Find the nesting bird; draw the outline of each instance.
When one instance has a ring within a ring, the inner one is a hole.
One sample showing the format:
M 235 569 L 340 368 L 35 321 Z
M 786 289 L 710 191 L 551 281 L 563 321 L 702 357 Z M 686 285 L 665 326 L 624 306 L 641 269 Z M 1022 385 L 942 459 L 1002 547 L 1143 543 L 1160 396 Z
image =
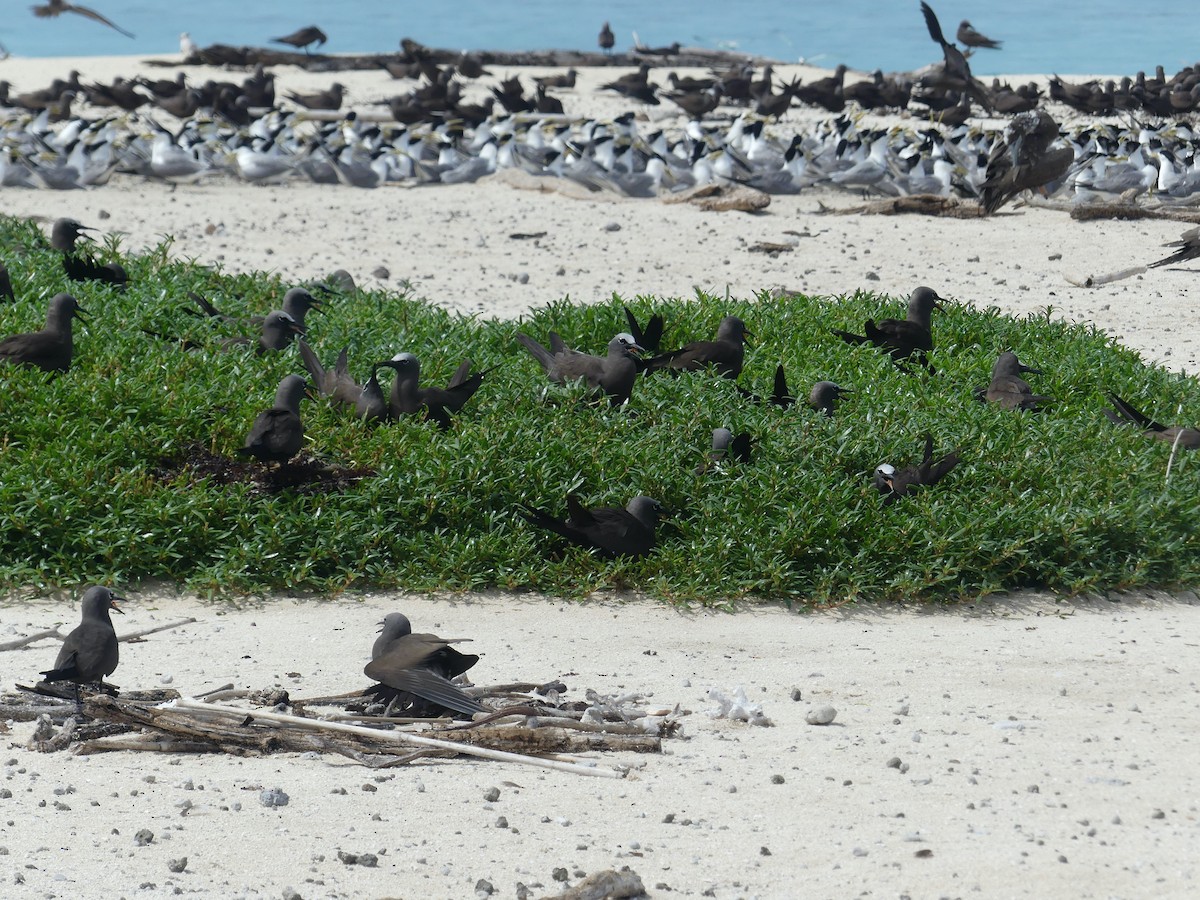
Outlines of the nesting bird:
M 870 343 L 888 353 L 902 367 L 905 360 L 916 353 L 919 362 L 932 373 L 933 369 L 925 354 L 934 349 L 931 328 L 931 314 L 934 309 L 943 309 L 940 296 L 930 287 L 921 286 L 914 289 L 910 297 L 905 320 L 885 319 L 876 324 L 871 318 L 866 321 L 863 336 L 840 330 L 832 332 L 851 344 Z
M 641 557 L 649 553 L 656 544 L 655 530 L 662 508 L 658 500 L 642 495 L 633 497 L 625 508 L 611 507 L 585 508 L 574 494 L 567 494 L 568 518 L 560 520 L 546 512 L 522 503 L 517 505 L 517 513 L 532 524 L 555 533 L 574 544 L 597 551 L 604 557 L 613 558 L 622 556 Z
M 701 476 L 714 469 L 720 468 L 728 459 L 743 464 L 749 464 L 752 457 L 753 440 L 749 434 L 743 433 L 736 435 L 728 428 L 721 427 L 713 430 L 712 435 L 711 449 L 695 470 L 696 476 Z
M 70 367 L 73 356 L 72 320 L 76 318 L 82 319 L 82 309 L 73 295 L 60 293 L 51 298 L 44 328 L 40 331 L 13 335 L 0 341 L 0 360 L 15 364 L 30 365 L 51 372 L 66 372 Z
M 388 701 L 388 715 L 394 707 L 409 715 L 422 717 L 439 715 L 446 709 L 468 716 L 485 710 L 483 706 L 452 683 L 451 679 L 465 672 L 478 662 L 479 655 L 459 653 L 451 645 L 468 639 L 444 639 L 432 634 L 412 633 L 410 620 L 401 613 L 391 613 L 384 618 L 379 636 L 372 647 L 372 659 L 363 670 L 366 676 L 380 683 L 368 691 Z
M 419 386 L 420 368 L 419 360 L 412 353 L 398 353 L 390 360 L 380 364 L 392 368 L 396 374 L 393 382 L 388 404 L 389 414 L 394 418 L 404 415 L 412 415 L 424 410 L 426 418 L 434 421 L 444 430 L 451 426 L 450 413 L 460 411 L 480 386 L 487 371 L 471 373 L 472 362 L 468 359 L 462 362 L 445 388 Z
M 128 282 L 128 276 L 123 267 L 116 263 L 100 264 L 79 249 L 77 244 L 79 237 L 85 237 L 84 232 L 92 229 L 73 219 L 61 218 L 54 222 L 51 233 L 51 247 L 63 254 L 63 267 L 69 279 L 77 281 L 94 280 L 123 287 Z
M 959 460 L 957 450 L 952 451 L 935 460 L 933 456 L 933 447 L 932 436 L 927 433 L 924 440 L 924 453 L 921 461 L 897 470 L 893 465 L 886 463 L 879 465 L 874 472 L 874 485 L 883 498 L 883 507 L 890 505 L 916 487 L 935 484 L 956 466 Z
M 304 432 L 299 412 L 300 402 L 305 396 L 309 386 L 300 375 L 286 375 L 279 384 L 272 407 L 258 414 L 245 440 L 244 446 L 236 451 L 239 455 L 251 456 L 263 463 L 276 463 L 282 466 L 294 457 L 303 446 Z
M 677 350 L 654 357 L 645 363 L 646 372 L 661 370 L 693 371 L 712 366 L 725 378 L 736 379 L 742 372 L 746 339 L 750 334 L 741 318 L 731 315 L 723 318 L 719 326 L 714 341 L 694 341 Z
M 551 382 L 564 384 L 581 379 L 591 388 L 608 396 L 613 406 L 628 402 L 640 368 L 640 361 L 634 354 L 643 350 L 631 334 L 624 332 L 618 334 L 609 342 L 607 355 L 601 358 L 569 348 L 557 333 L 550 332 L 551 350 L 547 349 L 531 337 L 519 332 L 514 336 L 539 363 Z
M 1023 373 L 1043 374 L 1040 370 L 1021 363 L 1016 354 L 1010 351 L 1005 351 L 999 356 L 992 369 L 990 382 L 987 386 L 976 391 L 974 396 L 982 402 L 994 403 L 1005 409 L 1012 409 L 1036 411 L 1042 409 L 1044 405 L 1053 402 L 1051 397 L 1035 394 L 1029 384 L 1019 376 Z

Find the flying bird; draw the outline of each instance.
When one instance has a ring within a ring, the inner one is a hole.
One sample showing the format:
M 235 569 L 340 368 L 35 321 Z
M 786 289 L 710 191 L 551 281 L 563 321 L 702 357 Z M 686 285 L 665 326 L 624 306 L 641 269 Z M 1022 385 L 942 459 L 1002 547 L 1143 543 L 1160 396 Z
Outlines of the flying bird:
M 991 39 L 980 33 L 966 20 L 962 20 L 959 25 L 956 34 L 957 41 L 970 48 L 1000 49 L 1002 42 Z
M 51 0 L 43 5 L 35 5 L 30 8 L 38 18 L 55 18 L 64 13 L 73 13 L 92 20 L 107 26 L 132 39 L 136 36 L 121 28 L 100 13 L 88 7 L 69 3 L 64 0 Z

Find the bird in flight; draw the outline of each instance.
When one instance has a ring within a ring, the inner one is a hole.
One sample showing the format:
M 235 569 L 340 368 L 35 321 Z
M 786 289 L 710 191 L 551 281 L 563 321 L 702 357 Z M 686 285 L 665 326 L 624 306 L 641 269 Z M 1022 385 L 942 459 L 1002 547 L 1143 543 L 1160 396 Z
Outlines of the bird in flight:
M 135 38 L 133 34 L 121 28 L 103 15 L 88 7 L 69 3 L 64 0 L 51 0 L 43 5 L 35 5 L 30 8 L 38 18 L 53 18 L 65 13 L 74 13 L 108 26 L 130 38 Z

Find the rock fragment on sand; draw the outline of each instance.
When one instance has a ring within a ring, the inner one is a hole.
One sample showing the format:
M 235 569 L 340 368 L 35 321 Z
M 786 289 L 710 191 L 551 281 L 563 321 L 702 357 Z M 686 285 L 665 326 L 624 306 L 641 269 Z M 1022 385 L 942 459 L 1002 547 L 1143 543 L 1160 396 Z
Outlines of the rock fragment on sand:
M 187 857 L 182 857 L 177 859 L 170 859 L 167 864 L 169 871 L 176 874 L 184 872 L 187 866 L 188 861 Z
M 154 834 L 148 829 L 143 828 L 137 831 L 134 836 L 135 844 L 138 846 L 146 846 L 154 842 Z
M 272 788 L 261 791 L 259 797 L 260 804 L 265 807 L 279 807 L 286 806 L 291 798 L 280 788 Z
M 832 723 L 836 717 L 836 710 L 831 706 L 826 705 L 809 710 L 805 718 L 806 723 L 810 725 L 827 725 Z

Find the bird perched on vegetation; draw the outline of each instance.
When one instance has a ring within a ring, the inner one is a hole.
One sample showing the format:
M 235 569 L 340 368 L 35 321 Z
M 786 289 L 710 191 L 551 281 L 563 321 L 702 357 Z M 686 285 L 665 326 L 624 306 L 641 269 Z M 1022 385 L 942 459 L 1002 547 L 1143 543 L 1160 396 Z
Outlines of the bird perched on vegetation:
M 15 301 L 15 296 L 12 285 L 9 271 L 3 263 L 0 263 L 0 302 L 11 301 Z
M 51 232 L 51 247 L 63 254 L 63 267 L 69 279 L 76 281 L 98 281 L 123 287 L 128 281 L 128 276 L 124 268 L 118 263 L 99 264 L 90 255 L 83 252 L 78 246 L 78 240 L 82 237 L 88 239 L 84 232 L 92 229 L 73 219 L 61 218 L 54 222 Z
M 1000 49 L 1002 42 L 990 39 L 976 30 L 968 20 L 961 20 L 956 33 L 956 40 L 968 48 Z
M 1110 391 L 1107 396 L 1114 406 L 1112 410 L 1104 410 L 1105 416 L 1115 423 L 1137 427 L 1147 436 L 1172 444 L 1176 444 L 1185 449 L 1200 449 L 1200 429 L 1177 425 L 1165 426 L 1153 420 Z
M 478 389 L 488 370 L 471 374 L 472 362 L 468 359 L 463 361 L 451 378 L 446 388 L 419 387 L 420 367 L 418 359 L 411 353 L 404 352 L 395 355 L 391 360 L 379 364 L 393 369 L 396 374 L 393 382 L 388 405 L 389 415 L 394 418 L 404 415 L 412 415 L 424 410 L 426 418 L 435 421 L 443 430 L 451 427 L 450 413 L 459 411 Z
M 299 413 L 299 405 L 309 389 L 306 381 L 299 375 L 290 374 L 284 377 L 278 387 L 272 408 L 259 413 L 246 437 L 244 446 L 236 451 L 240 455 L 251 456 L 263 463 L 273 462 L 282 466 L 294 457 L 302 449 L 304 434 L 303 426 Z
M 70 367 L 73 355 L 72 319 L 82 318 L 82 309 L 74 296 L 62 292 L 51 299 L 47 314 L 45 327 L 41 331 L 13 335 L 0 340 L 0 360 L 15 364 L 29 365 L 51 372 L 66 372 Z
M 885 319 L 876 324 L 872 319 L 866 320 L 864 336 L 841 330 L 832 331 L 849 344 L 870 343 L 887 352 L 903 367 L 903 362 L 915 353 L 923 366 L 932 373 L 933 368 L 928 361 L 926 353 L 933 350 L 933 342 L 931 330 L 931 314 L 934 309 L 943 309 L 940 296 L 931 287 L 919 286 L 911 293 L 905 320 Z
M 655 529 L 662 508 L 658 500 L 640 494 L 631 499 L 625 508 L 609 507 L 586 509 L 574 494 L 567 494 L 568 518 L 561 521 L 548 513 L 523 503 L 517 505 L 518 514 L 532 524 L 560 535 L 570 542 L 599 552 L 602 556 L 613 558 L 621 556 L 640 557 L 649 553 L 656 544 Z
M 746 339 L 750 334 L 741 318 L 729 315 L 723 318 L 718 328 L 715 339 L 711 341 L 694 341 L 677 350 L 660 355 L 646 361 L 645 368 L 648 372 L 660 370 L 695 371 L 711 365 L 724 377 L 736 379 L 742 372 Z
M 1037 109 L 1016 115 L 1009 124 L 1003 139 L 997 142 L 989 155 L 980 193 L 980 203 L 987 214 L 993 213 L 1023 190 L 1038 188 L 1061 177 L 1074 161 L 1074 151 L 1067 145 L 1052 149 L 1051 145 L 1059 138 L 1059 125 L 1043 110 Z
M 307 54 L 312 44 L 322 45 L 327 41 L 327 37 L 321 29 L 314 25 L 310 25 L 285 36 L 271 39 L 272 42 L 290 45 L 298 49 L 303 48 Z
M 564 384 L 581 379 L 590 387 L 607 395 L 613 405 L 620 405 L 629 400 L 641 364 L 635 354 L 643 349 L 629 332 L 618 333 L 609 343 L 607 355 L 601 358 L 569 348 L 557 333 L 550 332 L 551 350 L 547 349 L 531 337 L 519 332 L 514 336 L 539 363 L 552 382 Z
M 313 386 L 319 395 L 329 397 L 334 403 L 355 406 L 362 391 L 362 387 L 356 383 L 348 370 L 348 347 L 343 347 L 331 368 L 327 369 L 321 364 L 314 350 L 302 339 L 298 339 L 297 346 L 302 360 L 311 377 Z
M 1052 402 L 1052 398 L 1035 394 L 1030 386 L 1020 375 L 1024 373 L 1043 374 L 1040 370 L 1021 363 L 1016 354 L 1010 351 L 1005 351 L 999 356 L 992 369 L 989 385 L 974 392 L 977 399 L 982 402 L 995 403 L 1004 408 L 1036 411 L 1042 409 L 1045 404 Z
M 876 488 L 883 497 L 883 507 L 890 505 L 916 487 L 924 485 L 933 485 L 956 466 L 959 460 L 957 451 L 951 451 L 937 460 L 933 459 L 933 447 L 932 436 L 926 433 L 923 457 L 920 463 L 907 466 L 897 471 L 893 465 L 886 463 L 879 465 L 874 472 L 874 483 Z
M 107 587 L 93 586 L 86 590 L 81 602 L 82 620 L 66 637 L 52 669 L 40 673 L 45 682 L 72 681 L 75 686 L 76 708 L 81 709 L 79 685 L 100 682 L 117 668 L 119 657 L 119 644 L 110 616 L 110 610 L 122 613 L 116 601 L 126 602 L 124 598 L 116 595 Z
M 64 13 L 73 13 L 92 20 L 109 27 L 130 38 L 136 37 L 131 33 L 126 31 L 98 12 L 88 7 L 69 3 L 64 0 L 50 0 L 46 4 L 31 6 L 32 10 L 37 17 L 44 18 L 55 18 Z
M 733 460 L 741 464 L 749 464 L 752 457 L 753 440 L 749 434 L 741 433 L 735 436 L 730 429 L 722 427 L 713 430 L 712 435 L 711 449 L 695 470 L 696 476 L 701 476 L 714 469 L 720 468 L 726 460 Z
M 478 662 L 479 655 L 460 653 L 450 645 L 468 639 L 443 639 L 432 634 L 412 633 L 410 620 L 401 613 L 392 613 L 383 618 L 380 634 L 372 647 L 372 660 L 364 669 L 365 675 L 380 683 L 367 691 L 387 701 L 389 714 L 394 707 L 409 715 L 422 717 L 440 715 L 445 708 L 468 716 L 485 710 L 481 704 L 452 683 L 451 679 L 465 672 Z
M 854 393 L 851 389 L 843 387 L 831 381 L 823 380 L 816 383 L 811 390 L 808 399 L 808 406 L 815 411 L 820 412 L 828 417 L 833 417 L 837 403 L 845 394 Z

